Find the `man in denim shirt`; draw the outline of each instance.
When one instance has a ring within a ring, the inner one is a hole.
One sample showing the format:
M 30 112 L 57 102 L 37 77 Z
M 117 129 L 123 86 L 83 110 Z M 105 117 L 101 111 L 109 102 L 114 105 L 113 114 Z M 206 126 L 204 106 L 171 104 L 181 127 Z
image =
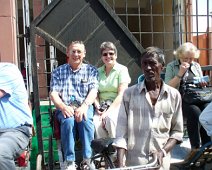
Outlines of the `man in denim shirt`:
M 32 132 L 32 123 L 33 123 L 31 111 L 28 104 L 28 95 L 25 86 L 23 78 L 18 68 L 14 64 L 8 63 L 0 63 L 0 170 L 16 170 L 14 159 L 18 157 L 26 148 L 28 146 L 29 142 Z
M 64 160 L 67 164 L 66 169 L 76 169 L 75 162 L 75 149 L 74 151 L 75 144 L 75 140 L 76 128 L 78 129 L 79 135 L 80 140 L 82 144 L 83 162 L 90 168 L 92 168 L 90 164 L 90 159 L 92 155 L 91 142 L 94 138 L 94 130 L 93 119 L 94 111 L 92 103 L 93 103 L 97 95 L 98 85 L 98 71 L 94 66 L 87 64 L 82 63 L 86 53 L 84 43 L 80 41 L 74 41 L 67 47 L 67 51 L 68 63 L 62 65 L 55 69 L 52 73 L 50 87 L 50 96 L 57 109 L 56 115 L 60 123 L 61 129 L 61 139 L 62 149 L 64 156 Z

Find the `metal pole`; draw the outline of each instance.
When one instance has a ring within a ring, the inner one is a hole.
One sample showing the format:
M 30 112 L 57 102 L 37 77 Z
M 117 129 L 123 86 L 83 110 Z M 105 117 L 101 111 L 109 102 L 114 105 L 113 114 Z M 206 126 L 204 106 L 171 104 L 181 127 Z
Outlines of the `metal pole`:
M 22 0 L 23 17 L 23 27 L 24 39 L 24 43 L 25 59 L 26 76 L 27 83 L 27 87 L 28 93 L 30 96 L 33 88 L 32 77 L 32 73 L 30 67 L 31 69 L 31 44 L 29 38 L 30 34 L 29 36 L 30 19 L 29 4 L 28 0 Z
M 30 33 L 31 51 L 31 57 L 32 55 L 31 62 L 32 66 L 31 69 L 32 73 L 33 89 L 34 107 L 36 119 L 36 128 L 38 144 L 38 152 L 43 155 L 41 156 L 44 158 L 44 152 L 42 136 L 42 126 L 40 110 L 39 90 L 38 83 L 37 67 L 36 52 L 35 38 L 36 34 L 35 33 L 35 29 L 36 29 L 34 24 L 32 23 L 31 22 L 30 29 Z M 42 160 L 42 164 L 44 164 L 44 160 L 43 158 Z

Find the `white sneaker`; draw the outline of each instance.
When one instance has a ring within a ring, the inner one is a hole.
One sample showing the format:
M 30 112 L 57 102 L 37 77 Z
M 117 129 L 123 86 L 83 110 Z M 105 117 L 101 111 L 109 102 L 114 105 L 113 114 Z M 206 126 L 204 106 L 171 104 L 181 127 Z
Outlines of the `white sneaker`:
M 66 166 L 65 170 L 76 170 L 77 168 L 77 166 L 74 161 L 68 161 L 66 162 Z

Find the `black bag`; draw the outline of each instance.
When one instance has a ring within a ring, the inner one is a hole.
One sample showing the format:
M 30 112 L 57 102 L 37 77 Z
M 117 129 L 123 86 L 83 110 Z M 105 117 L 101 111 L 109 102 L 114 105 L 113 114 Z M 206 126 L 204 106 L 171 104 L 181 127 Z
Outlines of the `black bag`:
M 114 138 L 98 138 L 100 139 L 95 139 L 91 141 L 91 146 L 94 151 L 94 152 L 99 153 L 111 153 L 115 152 L 115 149 L 112 144 L 113 144 Z
M 183 84 L 185 85 L 181 85 L 180 90 L 180 91 L 182 98 L 183 101 L 189 104 L 193 104 L 208 103 L 212 101 L 212 89 L 211 85 L 210 87 L 199 87 L 194 84 Z

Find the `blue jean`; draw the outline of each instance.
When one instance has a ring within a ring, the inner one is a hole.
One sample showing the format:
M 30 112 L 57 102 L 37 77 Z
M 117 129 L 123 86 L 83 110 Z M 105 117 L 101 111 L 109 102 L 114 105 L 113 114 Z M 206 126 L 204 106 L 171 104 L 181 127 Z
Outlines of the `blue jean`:
M 26 148 L 28 146 L 31 135 L 31 131 L 29 127 L 23 126 L 20 127 L 11 129 L 0 129 L 0 170 L 14 170 L 16 169 L 14 159 L 18 157 Z
M 60 123 L 61 139 L 62 150 L 63 152 L 65 161 L 75 161 L 75 144 L 76 132 L 78 129 L 79 135 L 79 136 L 82 146 L 83 159 L 91 158 L 92 155 L 91 142 L 94 138 L 94 129 L 93 120 L 94 110 L 92 104 L 88 109 L 87 113 L 87 117 L 86 121 L 84 120 L 78 123 L 75 121 L 74 117 L 64 118 L 64 117 L 61 111 L 57 111 L 56 113 L 56 117 L 57 117 Z

